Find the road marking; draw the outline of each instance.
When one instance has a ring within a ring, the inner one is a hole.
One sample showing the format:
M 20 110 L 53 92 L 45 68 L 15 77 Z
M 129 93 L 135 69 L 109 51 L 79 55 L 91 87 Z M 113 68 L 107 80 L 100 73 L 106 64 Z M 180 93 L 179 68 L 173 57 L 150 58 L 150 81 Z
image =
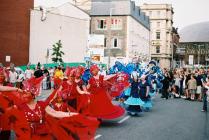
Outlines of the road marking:
M 103 135 L 97 134 L 99 135 L 96 135 L 94 139 L 96 140 L 97 139 L 101 137 Z
M 125 121 L 131 117 L 129 116 L 127 116 L 122 119 L 123 120 L 118 121 L 118 123 L 121 123 Z

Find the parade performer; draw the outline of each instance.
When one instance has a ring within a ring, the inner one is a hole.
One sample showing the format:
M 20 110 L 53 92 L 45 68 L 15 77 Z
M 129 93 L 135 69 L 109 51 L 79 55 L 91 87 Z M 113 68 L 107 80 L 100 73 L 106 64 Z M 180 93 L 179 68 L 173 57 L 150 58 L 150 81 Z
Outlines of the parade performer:
M 71 68 L 67 67 L 66 70 L 65 74 L 66 76 L 63 80 L 61 85 L 58 90 L 59 93 L 62 97 L 64 101 L 65 102 L 73 108 L 75 109 L 73 110 L 77 110 L 77 94 L 75 80 L 75 68 Z
M 74 139 L 86 140 L 90 140 L 90 139 L 94 138 L 95 133 L 96 129 L 97 128 L 99 123 L 97 120 L 97 118 L 93 118 L 88 116 L 85 116 L 78 114 L 61 120 L 59 121 L 59 125 L 63 127 L 67 127 L 71 132 Z M 67 112 L 72 113 L 70 112 L 75 112 L 75 110 L 62 100 L 62 96 L 58 94 L 56 94 L 56 96 L 54 100 L 50 103 L 50 108 L 51 106 L 54 110 L 63 112 Z
M 140 97 L 145 104 L 144 103 L 143 108 L 146 108 L 144 109 L 149 110 L 152 106 L 151 100 L 149 94 L 150 90 L 150 86 L 147 80 L 146 79 L 146 75 L 142 75 L 140 78 L 139 86 L 140 92 Z
M 113 98 L 117 97 L 115 98 L 120 98 L 120 96 L 122 96 L 123 91 L 124 91 L 128 88 L 129 88 L 130 85 L 129 80 L 129 75 L 123 72 L 118 72 L 114 78 L 111 78 L 111 79 L 104 82 L 104 85 L 106 85 L 106 87 L 111 97 Z
M 73 112 L 69 112 L 57 111 L 53 109 L 49 106 L 50 101 L 51 101 L 57 92 L 55 91 L 50 95 L 46 101 L 41 101 L 35 102 L 35 98 L 38 93 L 40 89 L 40 84 L 42 77 L 40 78 L 33 78 L 28 80 L 24 83 L 24 87 L 27 92 L 23 92 L 22 96 L 17 99 L 13 99 L 16 98 L 12 96 L 8 97 L 13 100 L 15 104 L 17 104 L 19 110 L 25 114 L 19 119 L 21 115 L 16 115 L 16 113 L 11 113 L 13 120 L 17 120 L 14 124 L 23 124 L 27 119 L 27 124 L 24 126 L 29 126 L 30 130 L 27 134 L 31 137 L 25 139 L 37 140 L 44 139 L 44 140 L 58 139 L 70 140 L 74 139 L 89 140 L 94 138 L 95 131 L 98 126 L 99 122 L 95 119 L 90 118 L 90 119 Z M 16 135 L 17 140 L 21 136 L 26 136 L 26 134 L 17 132 L 14 128 L 15 134 L 22 134 L 20 135 Z M 24 131 L 28 130 L 27 127 L 19 130 Z M 12 118 L 9 115 L 8 118 Z M 16 127 L 19 128 L 21 127 Z
M 118 106 L 112 104 L 110 96 L 109 98 L 107 92 L 103 86 L 104 80 L 107 80 L 113 77 L 115 75 L 113 75 L 106 77 L 99 75 L 98 76 L 99 69 L 97 65 L 92 65 L 90 68 L 91 74 L 93 75 L 90 79 L 87 88 L 91 94 L 91 98 L 89 106 L 89 111 L 92 116 L 102 119 L 115 119 L 121 117 L 125 112 L 126 111 L 122 108 Z
M 142 111 L 140 106 L 144 105 L 144 102 L 140 99 L 139 90 L 139 82 L 138 73 L 135 71 L 134 71 L 131 76 L 133 80 L 132 81 L 131 86 L 130 97 L 124 102 L 127 106 L 128 105 L 127 111 L 132 115 L 136 115 L 140 113 L 141 111 L 142 113 Z
M 21 123 L 11 126 L 12 122 L 10 121 L 14 120 L 11 118 L 14 118 L 14 115 L 9 115 L 13 112 L 15 112 L 16 115 L 21 113 L 17 111 L 17 110 L 14 106 L 13 102 L 8 98 L 7 94 L 11 94 L 8 92 L 22 92 L 22 90 L 15 87 L 3 86 L 5 82 L 7 75 L 3 67 L 4 66 L 0 66 L 0 139 L 8 140 L 10 137 L 10 130 L 12 129 L 16 129 L 17 133 L 20 135 L 21 135 L 19 129 L 18 131 L 16 126 L 18 126 L 18 128 L 22 128 L 24 127 L 20 126 Z M 28 138 L 26 137 L 20 137 L 23 138 Z M 11 116 L 13 117 L 8 117 Z M 18 118 L 17 116 L 16 118 Z
M 91 96 L 89 92 L 87 90 L 85 82 L 81 79 L 81 77 L 83 74 L 85 70 L 84 67 L 80 66 L 79 65 L 76 69 L 74 75 L 75 73 L 76 92 L 77 90 L 77 111 L 80 113 L 87 115 L 89 115 L 89 110 L 90 96 Z
M 68 105 L 67 103 L 63 101 L 62 95 L 59 93 L 57 93 L 52 101 L 51 100 L 50 107 L 51 107 L 55 110 L 57 111 L 68 112 L 76 112 L 76 110 Z

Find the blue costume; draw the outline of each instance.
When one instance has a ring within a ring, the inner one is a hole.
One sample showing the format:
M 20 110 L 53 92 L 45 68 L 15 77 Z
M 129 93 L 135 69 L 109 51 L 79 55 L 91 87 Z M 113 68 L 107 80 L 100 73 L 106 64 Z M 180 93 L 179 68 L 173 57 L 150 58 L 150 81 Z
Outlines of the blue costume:
M 131 113 L 137 113 L 141 112 L 141 110 L 140 105 L 141 107 L 144 103 L 140 98 L 139 94 L 139 90 L 138 85 L 139 87 L 139 82 L 137 81 L 133 81 L 131 84 L 131 90 L 130 97 L 124 102 L 127 106 L 128 105 L 127 111 Z
M 142 100 L 143 101 L 146 103 L 143 105 L 144 108 L 149 109 L 153 106 L 152 105 L 151 100 L 149 94 L 146 98 L 147 86 L 149 86 L 148 82 L 147 81 L 143 83 L 142 82 L 141 80 L 139 83 L 140 93 L 140 97 Z

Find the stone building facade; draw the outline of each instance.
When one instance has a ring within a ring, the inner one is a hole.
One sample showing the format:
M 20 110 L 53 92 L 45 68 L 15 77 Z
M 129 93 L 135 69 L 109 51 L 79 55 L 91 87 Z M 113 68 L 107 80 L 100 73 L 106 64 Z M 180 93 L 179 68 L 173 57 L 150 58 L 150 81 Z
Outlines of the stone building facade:
M 180 41 L 179 46 L 175 55 L 176 55 L 181 65 L 179 66 L 184 67 L 191 66 L 195 66 L 199 67 L 200 65 L 204 66 L 208 66 L 209 64 L 209 22 L 200 22 L 202 23 L 198 23 L 190 25 L 185 27 L 179 32 L 180 36 Z
M 168 4 L 145 4 L 141 6 L 140 6 L 143 12 L 145 12 L 148 17 L 149 15 L 150 20 L 151 38 L 151 59 L 153 59 L 159 62 L 160 67 L 165 68 L 171 68 L 172 66 L 171 62 L 172 60 L 172 52 L 173 48 L 172 39 L 173 17 L 173 13 L 174 14 L 172 5 Z
M 136 7 L 134 2 L 129 0 L 92 0 L 92 7 L 90 15 L 91 15 L 91 28 L 90 30 L 91 34 L 105 34 L 104 43 L 104 55 L 106 58 L 110 56 L 111 62 L 109 63 L 113 64 L 115 60 L 119 59 L 123 59 L 125 63 L 129 61 L 135 57 L 145 56 L 149 59 L 149 50 L 150 40 L 149 36 L 150 30 L 148 17 L 142 12 L 141 12 L 140 8 Z

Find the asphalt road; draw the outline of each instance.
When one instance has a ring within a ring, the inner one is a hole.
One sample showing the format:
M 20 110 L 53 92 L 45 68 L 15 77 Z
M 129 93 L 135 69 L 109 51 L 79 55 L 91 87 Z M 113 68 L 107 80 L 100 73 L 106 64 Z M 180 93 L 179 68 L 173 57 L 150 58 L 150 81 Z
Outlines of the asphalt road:
M 159 95 L 153 100 L 154 106 L 151 111 L 147 112 L 143 112 L 140 116 L 132 116 L 126 115 L 121 118 L 117 120 L 111 121 L 106 121 L 102 123 L 97 131 L 95 138 L 97 140 L 209 140 L 209 113 L 201 112 L 202 106 L 202 102 L 187 101 L 183 99 L 169 99 L 167 100 L 161 99 Z M 41 99 L 48 95 L 49 91 L 44 91 Z

